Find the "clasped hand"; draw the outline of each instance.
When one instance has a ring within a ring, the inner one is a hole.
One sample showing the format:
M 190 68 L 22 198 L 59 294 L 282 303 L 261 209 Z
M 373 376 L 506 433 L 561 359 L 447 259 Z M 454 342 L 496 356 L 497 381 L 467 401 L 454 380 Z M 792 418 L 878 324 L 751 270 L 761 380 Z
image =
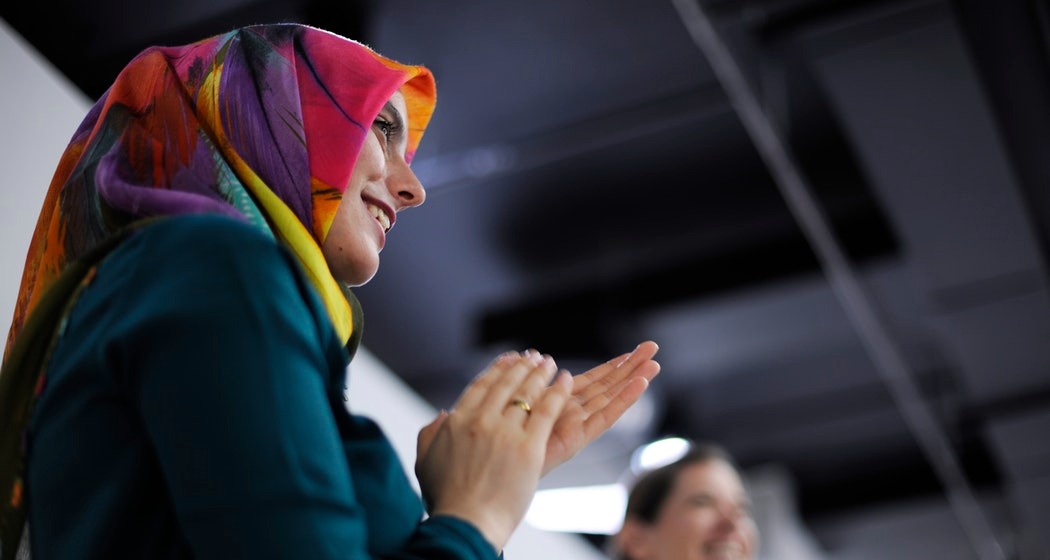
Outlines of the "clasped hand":
M 466 388 L 450 413 L 443 411 L 419 433 L 416 473 L 432 515 L 451 514 L 473 523 L 496 548 L 502 548 L 525 514 L 541 476 L 573 456 L 607 430 L 636 402 L 660 368 L 653 358 L 658 349 L 654 342 L 643 342 L 631 353 L 618 356 L 574 378 L 563 369 L 552 384 L 557 368 L 552 358 L 534 351 L 501 355 Z

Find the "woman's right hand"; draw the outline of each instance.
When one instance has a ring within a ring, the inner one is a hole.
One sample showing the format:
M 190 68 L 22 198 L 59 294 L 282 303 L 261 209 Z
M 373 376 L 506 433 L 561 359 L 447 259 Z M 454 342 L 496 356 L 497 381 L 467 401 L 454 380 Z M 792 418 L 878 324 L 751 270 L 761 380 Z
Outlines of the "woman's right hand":
M 502 549 L 524 516 L 538 484 L 551 431 L 572 392 L 572 376 L 563 371 L 549 390 L 545 390 L 557 369 L 550 356 L 531 355 L 527 357 L 511 352 L 497 359 L 465 389 L 451 412 L 443 414 L 419 433 L 416 471 L 424 497 L 430 507 L 431 515 L 452 515 L 473 523 L 497 549 Z M 523 399 L 528 406 L 515 405 L 515 399 Z

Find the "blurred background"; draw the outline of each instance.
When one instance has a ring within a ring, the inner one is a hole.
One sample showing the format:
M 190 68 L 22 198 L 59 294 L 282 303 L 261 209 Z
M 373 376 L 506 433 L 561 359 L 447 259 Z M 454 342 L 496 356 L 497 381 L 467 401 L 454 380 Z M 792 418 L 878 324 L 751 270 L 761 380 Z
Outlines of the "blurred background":
M 752 486 L 765 559 L 1050 559 L 1050 331 L 1047 264 L 1050 230 L 1050 5 L 1038 0 L 535 0 L 523 3 L 484 1 L 183 0 L 179 2 L 60 1 L 3 3 L 3 119 L 3 322 L 9 319 L 29 235 L 56 159 L 85 110 L 135 54 L 149 45 L 185 43 L 249 23 L 305 22 L 354 38 L 401 62 L 427 64 L 438 78 L 439 107 L 413 166 L 428 189 L 428 204 L 398 220 L 376 279 L 357 291 L 366 311 L 365 346 L 376 367 L 421 404 L 417 429 L 434 407 L 449 407 L 462 387 L 499 351 L 535 347 L 578 373 L 649 338 L 660 343 L 663 371 L 643 400 L 614 430 L 545 480 L 527 522 L 539 533 L 558 533 L 551 558 L 598 558 L 622 511 L 622 487 L 632 479 L 631 458 L 642 446 L 669 435 L 718 442 L 735 456 Z M 382 404 L 378 413 L 405 420 L 409 406 Z

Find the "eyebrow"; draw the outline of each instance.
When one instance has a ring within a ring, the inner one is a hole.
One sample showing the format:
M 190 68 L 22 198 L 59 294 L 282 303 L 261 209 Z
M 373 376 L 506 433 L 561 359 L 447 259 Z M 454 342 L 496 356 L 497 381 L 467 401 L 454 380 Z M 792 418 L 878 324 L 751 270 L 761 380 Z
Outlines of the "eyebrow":
M 392 102 L 388 101 L 383 108 L 384 111 L 389 111 L 392 116 L 393 124 L 398 128 L 404 128 L 404 122 L 403 118 L 398 110 L 393 106 Z

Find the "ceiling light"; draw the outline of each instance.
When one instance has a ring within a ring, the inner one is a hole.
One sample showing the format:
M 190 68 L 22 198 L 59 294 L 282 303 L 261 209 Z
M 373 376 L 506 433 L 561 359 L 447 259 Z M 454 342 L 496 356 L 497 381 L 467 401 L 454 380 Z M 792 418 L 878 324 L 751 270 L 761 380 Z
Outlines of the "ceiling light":
M 669 464 L 679 459 L 689 451 L 691 444 L 687 439 L 672 437 L 655 441 L 640 447 L 632 454 L 631 463 L 631 470 L 637 475 Z
M 627 492 L 624 485 L 616 484 L 570 487 L 537 491 L 524 520 L 530 525 L 538 529 L 550 531 L 610 535 L 617 533 L 621 527 L 627 499 Z

